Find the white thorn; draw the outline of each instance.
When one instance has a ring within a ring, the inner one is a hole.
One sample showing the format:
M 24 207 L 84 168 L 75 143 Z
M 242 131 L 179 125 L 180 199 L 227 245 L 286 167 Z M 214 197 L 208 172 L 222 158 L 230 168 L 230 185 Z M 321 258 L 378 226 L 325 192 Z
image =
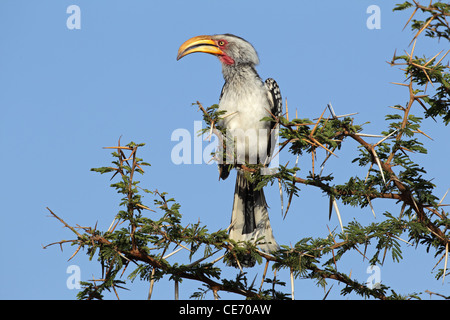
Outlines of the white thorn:
M 338 208 L 337 203 L 335 199 L 333 199 L 333 205 L 335 209 L 336 213 L 338 217 L 339 222 L 342 232 L 344 232 L 343 226 L 341 218 L 340 212 Z
M 375 147 L 379 144 L 384 141 L 398 131 L 398 129 L 397 129 L 391 133 L 390 134 L 386 136 L 375 144 L 374 143 L 374 147 Z

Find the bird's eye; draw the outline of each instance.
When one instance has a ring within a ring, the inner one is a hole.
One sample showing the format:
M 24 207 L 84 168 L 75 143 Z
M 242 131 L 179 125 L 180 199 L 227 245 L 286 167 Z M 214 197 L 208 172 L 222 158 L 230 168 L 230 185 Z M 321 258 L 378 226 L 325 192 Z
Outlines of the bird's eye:
M 225 45 L 225 41 L 223 40 L 219 40 L 218 43 L 219 46 L 224 46 Z

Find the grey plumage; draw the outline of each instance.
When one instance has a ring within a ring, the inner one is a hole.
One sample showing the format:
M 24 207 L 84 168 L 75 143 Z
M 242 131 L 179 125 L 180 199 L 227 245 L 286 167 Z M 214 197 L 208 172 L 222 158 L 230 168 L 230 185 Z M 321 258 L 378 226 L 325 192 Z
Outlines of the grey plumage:
M 225 179 L 229 176 L 230 164 L 269 164 L 274 148 L 274 122 L 260 120 L 272 115 L 279 116 L 282 112 L 282 102 L 280 90 L 275 80 L 270 78 L 263 82 L 256 71 L 255 67 L 259 62 L 258 54 L 252 45 L 242 38 L 229 34 L 208 36 L 203 35 L 191 38 L 181 45 L 178 52 L 177 59 L 194 52 L 202 52 L 216 55 L 222 63 L 222 71 L 225 82 L 220 96 L 219 111 L 225 111 L 223 116 L 217 125 L 225 129 L 227 145 L 227 155 L 233 155 L 227 162 L 219 164 L 219 172 L 220 178 Z M 278 246 L 275 240 L 269 220 L 268 209 L 263 190 L 256 190 L 256 185 L 246 179 L 244 172 L 238 166 L 230 231 L 230 238 L 237 242 L 252 241 L 263 251 L 270 252 L 277 250 Z M 252 267 L 255 262 L 248 256 L 239 262 L 242 267 Z
M 225 118 L 219 125 L 226 129 L 226 133 L 235 139 L 236 162 L 264 163 L 268 164 L 273 151 L 272 143 L 274 123 L 260 120 L 265 117 L 270 117 L 270 112 L 278 117 L 282 112 L 282 103 L 280 90 L 275 80 L 269 78 L 264 83 L 256 72 L 255 66 L 259 61 L 257 54 L 251 45 L 241 38 L 225 35 L 229 43 L 233 43 L 233 53 L 237 52 L 236 56 L 231 56 L 236 63 L 232 65 L 223 64 L 222 70 L 225 81 L 219 103 L 219 110 L 225 110 L 230 116 Z M 237 173 L 230 231 L 230 238 L 236 241 L 259 241 L 258 247 L 265 252 L 271 252 L 277 250 L 278 246 L 273 235 L 268 213 L 268 209 L 263 190 L 255 190 L 256 185 L 246 180 L 243 172 L 238 169 Z M 219 165 L 220 178 L 227 179 L 229 172 L 229 168 L 226 163 Z M 252 267 L 255 263 L 249 256 L 240 262 L 241 266 Z M 240 143 L 236 137 L 240 134 L 245 136 Z M 221 39 L 225 36 L 215 36 Z M 256 141 L 256 146 L 250 143 Z

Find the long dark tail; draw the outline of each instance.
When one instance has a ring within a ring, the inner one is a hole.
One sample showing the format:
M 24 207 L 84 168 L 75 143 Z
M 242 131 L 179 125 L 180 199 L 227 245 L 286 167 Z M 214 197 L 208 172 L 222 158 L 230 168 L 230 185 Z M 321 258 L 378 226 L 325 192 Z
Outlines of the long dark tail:
M 263 190 L 255 190 L 255 186 L 245 178 L 244 174 L 241 170 L 237 170 L 237 175 L 232 214 L 230 233 L 230 238 L 236 241 L 253 241 L 263 251 L 269 253 L 278 249 L 278 245 L 275 240 L 270 223 L 266 202 Z M 246 267 L 251 267 L 256 263 L 250 256 L 240 262 L 241 266 Z

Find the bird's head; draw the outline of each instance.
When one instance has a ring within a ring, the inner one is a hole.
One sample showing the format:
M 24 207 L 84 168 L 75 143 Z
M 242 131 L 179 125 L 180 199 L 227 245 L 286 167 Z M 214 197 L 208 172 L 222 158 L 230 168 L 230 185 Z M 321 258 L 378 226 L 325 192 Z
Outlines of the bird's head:
M 257 65 L 260 62 L 256 51 L 250 43 L 243 39 L 237 36 L 229 34 L 224 34 L 222 35 L 203 35 L 194 37 L 184 42 L 180 47 L 178 51 L 177 60 L 178 60 L 187 55 L 196 52 L 201 52 L 216 55 L 224 66 L 233 66 L 243 64 Z

